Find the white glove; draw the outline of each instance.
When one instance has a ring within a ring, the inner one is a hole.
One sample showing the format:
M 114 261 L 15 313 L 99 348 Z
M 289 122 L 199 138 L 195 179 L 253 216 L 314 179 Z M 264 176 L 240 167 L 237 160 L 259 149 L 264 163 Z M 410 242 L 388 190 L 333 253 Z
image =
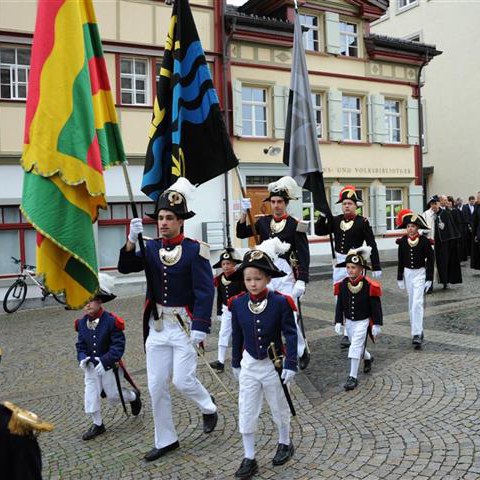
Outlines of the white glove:
M 142 219 L 138 218 L 133 218 L 130 223 L 130 231 L 128 236 L 128 240 L 132 243 L 136 243 L 138 239 L 139 234 L 143 234 L 143 226 Z
M 235 380 L 239 380 L 240 372 L 241 372 L 241 368 L 239 367 L 235 368 L 232 368 L 233 373 L 235 378 L 237 379 Z
M 381 332 L 381 326 L 379 325 L 373 325 L 372 329 L 372 333 L 373 337 L 377 338 L 378 336 Z
M 86 371 L 88 367 L 88 363 L 90 359 L 90 357 L 87 357 L 85 358 L 79 362 L 79 366 L 82 370 Z
M 430 289 L 432 285 L 432 281 L 426 281 L 425 284 L 424 291 L 426 292 Z
M 95 357 L 95 359 L 98 363 L 95 367 L 95 371 L 99 376 L 103 376 L 106 372 L 106 371 L 102 363 L 99 358 L 100 357 Z
M 242 198 L 240 202 L 241 204 L 241 210 L 243 214 L 247 213 L 247 210 L 251 209 L 251 202 L 250 198 Z
M 405 284 L 404 280 L 397 280 L 397 284 L 399 289 L 404 290 L 405 288 Z
M 296 374 L 296 372 L 288 369 L 283 369 L 281 374 L 281 378 L 284 384 L 288 386 L 292 383 Z
M 381 277 L 382 275 L 382 271 L 380 270 L 376 270 L 378 271 L 372 271 L 371 275 L 372 277 L 372 278 L 376 279 Z
M 207 334 L 204 332 L 197 330 L 192 330 L 190 334 L 190 338 L 192 342 L 195 346 L 197 346 L 206 339 Z
M 343 325 L 340 323 L 336 323 L 335 326 L 335 333 L 338 335 L 343 335 Z
M 292 297 L 295 299 L 302 297 L 304 295 L 306 287 L 305 282 L 301 280 L 297 280 L 294 285 L 292 293 Z

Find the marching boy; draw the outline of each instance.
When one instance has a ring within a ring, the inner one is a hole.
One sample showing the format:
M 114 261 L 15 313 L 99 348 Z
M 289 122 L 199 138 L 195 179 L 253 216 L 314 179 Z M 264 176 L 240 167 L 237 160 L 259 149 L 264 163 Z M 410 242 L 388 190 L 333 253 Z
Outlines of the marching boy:
M 231 318 L 231 313 L 228 309 L 228 303 L 229 299 L 241 293 L 245 288 L 242 280 L 231 280 L 230 276 L 235 270 L 235 266 L 242 262 L 234 256 L 235 252 L 233 248 L 226 248 L 220 255 L 220 259 L 212 268 L 216 269 L 221 268 L 223 272 L 214 278 L 214 282 L 217 292 L 217 316 L 219 316 L 221 321 L 218 343 L 218 357 L 216 361 L 210 363 L 211 367 L 220 372 L 224 371 L 225 360 L 227 349 L 229 345 L 232 331 Z
M 103 304 L 115 298 L 111 291 L 114 279 L 108 275 L 99 273 L 100 290 L 94 299 L 85 305 L 84 310 L 85 316 L 75 321 L 75 329 L 78 333 L 78 339 L 76 345 L 78 359 L 80 368 L 84 371 L 85 381 L 85 412 L 92 417 L 93 423 L 89 430 L 81 437 L 84 441 L 90 440 L 105 432 L 100 407 L 102 389 L 111 404 L 129 402 L 131 407 L 132 415 L 137 416 L 140 412 L 142 405 L 139 392 L 126 372 L 121 361 L 125 348 L 125 337 L 124 333 L 125 323 L 123 319 L 103 309 Z M 129 390 L 121 387 L 121 382 L 125 375 L 135 389 Z M 121 395 L 118 388 L 122 388 Z
M 294 317 L 295 305 L 291 297 L 270 291 L 267 286 L 271 279 L 284 276 L 284 272 L 279 271 L 267 254 L 257 248 L 247 252 L 232 278 L 243 278 L 247 291 L 229 301 L 229 308 L 232 313 L 232 365 L 234 374 L 239 381 L 239 426 L 244 448 L 244 459 L 235 474 L 237 478 L 249 478 L 258 471 L 258 465 L 255 459 L 255 433 L 264 395 L 279 433 L 279 441 L 276 453 L 272 461 L 273 465 L 283 465 L 293 456 L 294 448 L 290 438 L 290 412 L 286 397 L 290 385 L 297 371 L 297 330 Z M 279 354 L 284 351 L 282 334 L 286 343 L 286 350 L 280 379 L 271 359 L 275 353 Z
M 401 238 L 397 240 L 398 248 L 398 272 L 397 279 L 399 288 L 407 290 L 409 302 L 409 314 L 411 326 L 412 343 L 416 349 L 420 349 L 423 341 L 424 292 L 428 291 L 432 285 L 434 268 L 434 253 L 431 241 L 425 236 L 419 234 L 419 229 L 428 230 L 428 226 L 424 218 L 410 210 L 401 210 L 397 217 L 397 224 L 398 228 L 406 229 L 407 233 Z
M 382 293 L 380 284 L 364 275 L 365 270 L 369 270 L 367 263 L 370 256 L 371 247 L 365 246 L 349 251 L 344 261 L 336 267 L 346 267 L 348 277 L 334 285 L 334 293 L 337 297 L 335 320 L 335 331 L 338 335 L 342 335 L 344 322 L 346 332 L 350 342 L 348 357 L 351 361 L 350 368 L 350 373 L 344 386 L 345 390 L 352 390 L 358 386 L 357 376 L 361 359 L 364 358 L 364 373 L 368 373 L 371 369 L 374 358 L 372 354 L 366 350 L 367 335 L 371 335 L 375 339 L 381 332 L 381 326 L 383 322 L 383 318 L 380 297 Z

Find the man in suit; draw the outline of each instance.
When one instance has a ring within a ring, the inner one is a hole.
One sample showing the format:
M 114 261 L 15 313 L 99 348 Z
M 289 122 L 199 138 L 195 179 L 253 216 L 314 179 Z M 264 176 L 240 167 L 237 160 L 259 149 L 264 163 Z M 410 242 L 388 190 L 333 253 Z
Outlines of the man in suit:
M 478 191 L 473 213 L 472 230 L 472 239 L 471 262 L 471 268 L 476 270 L 480 270 L 480 193 Z
M 474 216 L 475 200 L 475 196 L 471 195 L 468 199 L 468 203 L 463 205 L 461 211 L 465 227 L 465 232 L 464 245 L 467 256 L 471 256 L 472 240 L 473 220 Z

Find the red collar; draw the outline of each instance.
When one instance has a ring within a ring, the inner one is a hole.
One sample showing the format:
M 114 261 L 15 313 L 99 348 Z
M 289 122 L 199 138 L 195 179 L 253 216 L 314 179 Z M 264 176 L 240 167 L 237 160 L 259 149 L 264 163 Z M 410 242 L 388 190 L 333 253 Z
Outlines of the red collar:
M 101 307 L 97 313 L 92 316 L 91 315 L 87 315 L 87 319 L 92 321 L 96 319 L 101 317 L 103 315 L 104 311 L 103 307 Z
M 359 275 L 356 279 L 351 279 L 349 276 L 349 282 L 354 286 L 358 285 L 361 280 L 363 280 L 363 275 Z
M 351 215 L 345 215 L 344 213 L 344 220 L 347 221 L 354 220 L 356 218 L 357 214 L 356 213 Z
M 273 218 L 275 222 L 279 222 L 283 220 L 288 218 L 289 214 L 286 213 L 284 214 L 283 215 L 279 217 L 275 215 L 273 215 Z
M 250 301 L 251 300 L 255 302 L 259 302 L 265 299 L 267 296 L 269 292 L 268 288 L 265 288 L 261 293 L 257 295 L 249 294 Z
M 408 234 L 408 238 L 413 241 L 417 239 L 417 237 L 418 239 L 420 235 L 418 233 L 413 236 L 409 236 Z
M 180 234 L 172 238 L 162 238 L 162 243 L 164 247 L 167 246 L 175 246 L 180 244 L 184 239 L 184 234 Z

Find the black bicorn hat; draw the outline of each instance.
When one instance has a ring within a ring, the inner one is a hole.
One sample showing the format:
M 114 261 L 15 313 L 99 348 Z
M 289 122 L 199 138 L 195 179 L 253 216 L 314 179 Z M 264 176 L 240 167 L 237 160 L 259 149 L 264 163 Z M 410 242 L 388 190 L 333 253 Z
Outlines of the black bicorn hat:
M 350 250 L 347 254 L 345 261 L 337 264 L 336 267 L 346 267 L 348 263 L 359 265 L 366 270 L 370 270 L 370 267 L 368 265 L 368 261 L 370 257 L 371 247 L 366 246 L 362 246 L 361 248 L 355 249 Z
M 227 247 L 224 251 L 221 252 L 219 259 L 212 267 L 213 269 L 221 268 L 221 265 L 222 261 L 226 260 L 236 263 L 234 264 L 238 264 L 242 262 L 243 261 L 235 256 L 236 251 L 232 248 Z
M 399 212 L 397 216 L 396 222 L 397 228 L 401 229 L 405 229 L 408 224 L 415 224 L 420 228 L 426 230 L 430 229 L 428 225 L 422 215 L 416 214 L 411 210 L 405 209 Z
M 103 303 L 106 303 L 116 298 L 116 296 L 111 291 L 115 282 L 114 277 L 103 273 L 99 273 L 99 290 L 95 296 L 95 300 L 99 300 Z
M 278 180 L 269 184 L 267 188 L 270 195 L 264 199 L 263 202 L 269 201 L 273 197 L 281 197 L 287 201 L 299 199 L 295 196 L 295 192 L 299 187 L 296 181 L 292 177 L 288 176 L 284 176 Z
M 427 205 L 429 208 L 431 205 L 431 203 L 436 203 L 440 202 L 440 200 L 439 196 L 435 194 L 436 195 L 432 195 L 429 199 Z
M 362 199 L 356 190 L 356 187 L 352 185 L 348 185 L 341 189 L 339 193 L 339 200 L 335 203 L 340 204 L 345 200 L 349 200 L 353 201 L 357 205 L 362 202 Z
M 174 213 L 178 218 L 185 219 L 191 218 L 196 214 L 192 211 L 189 211 L 187 204 L 187 197 L 192 196 L 195 191 L 195 187 L 184 177 L 180 177 L 179 179 L 160 195 L 157 199 L 154 213 L 147 213 L 146 215 L 157 221 L 159 210 L 168 210 Z
M 268 254 L 260 250 L 253 249 L 246 252 L 241 264 L 237 266 L 235 272 L 229 276 L 229 279 L 234 280 L 239 280 L 243 279 L 243 270 L 249 267 L 257 268 L 263 271 L 267 275 L 273 278 L 276 278 L 286 276 L 286 273 L 277 268 Z

